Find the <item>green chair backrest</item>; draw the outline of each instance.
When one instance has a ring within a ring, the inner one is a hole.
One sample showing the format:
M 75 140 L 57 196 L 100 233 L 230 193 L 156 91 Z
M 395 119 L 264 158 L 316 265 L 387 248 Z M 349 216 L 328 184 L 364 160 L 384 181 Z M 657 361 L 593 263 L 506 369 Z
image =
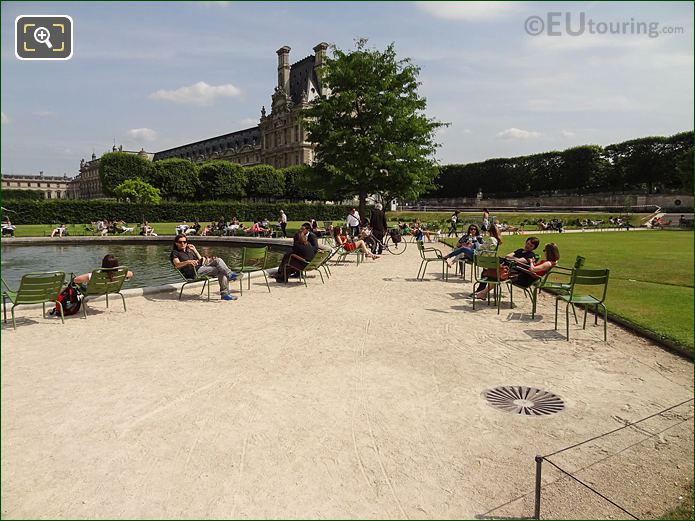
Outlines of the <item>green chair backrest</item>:
M 128 268 L 123 266 L 112 268 L 101 268 L 93 271 L 87 286 L 86 296 L 100 295 L 104 295 L 108 293 L 116 293 L 120 291 L 128 272 Z
M 65 279 L 65 272 L 46 272 L 44 273 L 29 273 L 24 275 L 21 280 L 20 285 L 15 298 L 14 304 L 26 304 L 41 303 L 56 300 L 58 295 L 62 290 Z
M 252 268 L 265 269 L 267 260 L 268 246 L 262 247 L 244 247 L 242 251 L 242 257 L 241 268 Z
M 420 253 L 421 258 L 425 259 L 424 242 L 422 241 L 416 241 L 418 249 L 418 250 Z
M 309 271 L 318 268 L 323 262 L 331 253 L 331 252 L 324 250 L 320 250 L 316 252 L 314 257 L 305 267 L 302 271 Z
M 605 301 L 610 269 L 576 269 L 573 273 L 571 281 L 570 295 L 573 296 L 575 292 L 575 286 L 598 286 L 603 285 L 603 294 L 601 298 L 601 302 Z
M 476 266 L 483 269 L 495 269 L 499 268 L 499 259 L 497 255 L 491 254 L 476 254 L 474 257 L 474 261 Z

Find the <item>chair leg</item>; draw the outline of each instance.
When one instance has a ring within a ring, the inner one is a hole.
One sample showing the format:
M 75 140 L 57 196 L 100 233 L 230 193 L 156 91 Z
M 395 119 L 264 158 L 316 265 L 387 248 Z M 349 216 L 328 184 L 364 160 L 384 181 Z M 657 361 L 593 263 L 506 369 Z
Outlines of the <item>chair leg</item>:
M 207 288 L 207 295 L 208 299 L 206 300 L 210 301 L 210 285 L 208 280 L 207 279 L 204 283 L 204 287 L 206 284 Z
M 532 321 L 535 317 L 536 309 L 538 294 L 538 289 L 536 286 L 531 293 L 532 309 Z M 511 297 L 511 290 L 510 292 L 510 299 Z
M 184 288 L 186 284 L 187 283 L 184 283 L 181 288 L 180 291 L 179 295 L 179 299 L 180 301 L 182 297 L 182 293 Z
M 559 298 L 556 297 L 555 306 L 555 318 L 554 329 L 557 330 L 558 328 L 558 308 Z
M 11 309 L 11 316 L 12 320 L 13 328 L 15 331 L 16 329 L 15 313 L 14 310 L 15 306 L 13 305 Z
M 84 297 L 82 301 L 82 305 L 81 306 L 83 311 L 83 315 L 86 320 L 87 317 L 87 309 L 86 311 L 87 306 L 86 305 L 87 301 L 87 297 Z
M 108 309 L 109 306 L 109 296 L 108 291 L 105 296 L 106 296 L 106 305 Z
M 268 280 L 267 275 L 265 270 L 263 270 L 263 274 L 265 279 L 268 291 L 271 292 Z
M 602 304 L 602 306 L 604 309 L 604 342 L 607 342 L 607 310 L 606 306 Z
M 420 278 L 420 273 L 422 270 L 423 265 L 425 261 L 423 260 L 422 260 L 418 270 L 418 273 L 416 277 L 416 280 L 419 280 Z M 423 277 L 424 279 L 424 276 Z
M 585 329 L 586 327 L 586 322 L 588 307 L 588 305 L 585 305 L 584 310 L 583 326 L 582 329 Z
M 566 307 L 566 336 L 567 336 L 566 340 L 569 341 L 569 308 L 570 304 L 569 301 Z
M 59 302 L 57 302 L 59 308 L 61 319 L 61 321 L 64 325 L 64 314 L 62 304 Z
M 320 270 L 320 269 L 315 270 L 318 271 L 319 274 L 321 278 L 322 282 L 322 284 L 325 284 L 323 276 Z
M 595 308 L 595 325 L 597 325 L 598 321 L 598 319 L 599 305 L 597 304 Z
M 127 311 L 125 299 L 123 295 L 119 292 L 118 294 L 121 296 L 124 308 L 124 312 L 126 312 Z

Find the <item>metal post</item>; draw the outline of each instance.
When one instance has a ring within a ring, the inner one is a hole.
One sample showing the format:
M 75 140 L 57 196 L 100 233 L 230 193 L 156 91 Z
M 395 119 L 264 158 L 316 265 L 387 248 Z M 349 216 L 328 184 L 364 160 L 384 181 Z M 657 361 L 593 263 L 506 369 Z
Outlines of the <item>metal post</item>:
M 535 494 L 534 519 L 539 520 L 540 518 L 541 487 L 542 464 L 543 460 L 543 456 L 538 456 L 538 454 L 535 458 L 536 464 L 536 473 Z

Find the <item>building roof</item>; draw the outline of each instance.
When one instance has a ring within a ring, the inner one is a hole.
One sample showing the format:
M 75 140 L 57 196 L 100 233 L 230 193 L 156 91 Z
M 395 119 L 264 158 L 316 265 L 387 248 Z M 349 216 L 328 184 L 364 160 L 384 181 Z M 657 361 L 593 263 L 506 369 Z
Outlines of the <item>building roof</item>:
M 173 157 L 181 153 L 185 149 L 197 150 L 208 146 L 215 147 L 234 148 L 248 144 L 252 145 L 260 143 L 261 135 L 260 127 L 257 126 L 222 135 L 217 136 L 165 150 L 154 153 L 154 161 L 169 157 Z
M 296 104 L 300 103 L 304 93 L 307 100 L 313 97 L 310 91 L 312 84 L 315 88 L 319 86 L 319 81 L 314 69 L 315 61 L 315 55 L 310 55 L 291 65 L 290 72 L 290 98 Z
M 4 174 L 4 173 L 0 175 L 4 179 L 9 179 L 21 181 L 37 180 L 38 181 L 67 181 L 73 179 L 68 177 L 66 173 L 62 176 L 31 175 L 11 174 Z

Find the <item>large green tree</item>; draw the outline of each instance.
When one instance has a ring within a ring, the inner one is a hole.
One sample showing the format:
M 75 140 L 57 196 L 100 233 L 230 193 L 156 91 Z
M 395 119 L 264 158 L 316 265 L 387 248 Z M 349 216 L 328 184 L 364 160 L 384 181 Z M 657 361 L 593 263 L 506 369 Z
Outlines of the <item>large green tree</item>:
M 182 201 L 186 201 L 194 199 L 200 187 L 198 171 L 194 163 L 185 159 L 175 158 L 171 158 L 155 162 L 152 177 L 152 184 L 161 191 L 163 197 Z
M 159 204 L 161 198 L 159 190 L 148 183 L 138 178 L 133 179 L 127 179 L 113 190 L 114 194 L 118 199 L 133 203 L 144 205 Z
M 362 215 L 364 211 L 366 196 L 377 193 L 386 200 L 396 197 L 415 198 L 432 187 L 438 172 L 434 159 L 436 144 L 434 140 L 435 131 L 444 124 L 425 116 L 426 100 L 418 94 L 418 80 L 419 68 L 408 59 L 398 59 L 393 43 L 383 51 L 367 47 L 367 41 L 363 39 L 356 42 L 356 50 L 344 52 L 334 46 L 321 71 L 321 80 L 331 90 L 329 95 L 316 98 L 304 114 L 303 123 L 309 134 L 309 141 L 316 145 L 315 167 L 322 172 L 329 194 L 340 196 L 358 196 Z
M 248 196 L 265 199 L 283 197 L 285 190 L 285 180 L 283 172 L 269 165 L 262 164 L 243 168 L 247 178 L 246 192 Z
M 247 178 L 243 168 L 241 165 L 224 160 L 214 160 L 203 163 L 198 169 L 201 186 L 200 193 L 201 199 L 217 200 L 234 199 L 238 199 L 246 195 L 245 189 L 247 182 Z
M 126 180 L 138 178 L 147 182 L 151 182 L 153 168 L 152 163 L 147 159 L 135 154 L 120 152 L 113 152 L 102 155 L 99 164 L 99 173 L 103 191 L 106 196 L 115 196 L 114 189 Z

